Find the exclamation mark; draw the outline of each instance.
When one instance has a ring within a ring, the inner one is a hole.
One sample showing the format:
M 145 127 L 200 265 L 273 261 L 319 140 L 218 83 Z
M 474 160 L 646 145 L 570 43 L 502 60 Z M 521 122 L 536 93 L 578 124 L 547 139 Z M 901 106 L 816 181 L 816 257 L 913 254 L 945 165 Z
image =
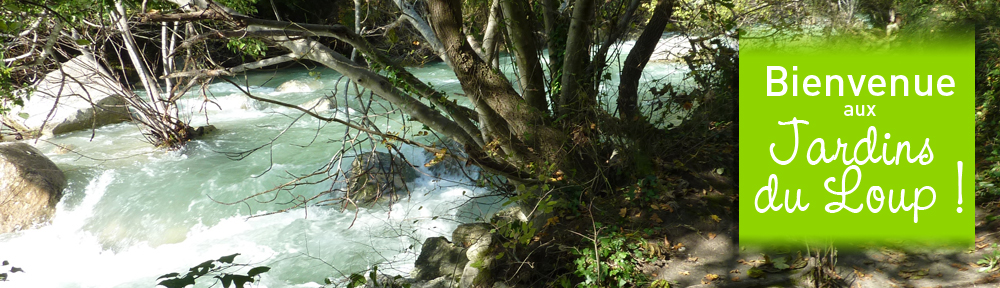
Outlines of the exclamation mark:
M 958 170 L 958 200 L 959 208 L 958 206 L 957 210 L 958 213 L 962 213 L 963 209 L 960 206 L 962 203 L 962 170 L 963 164 L 962 160 L 957 162 Z

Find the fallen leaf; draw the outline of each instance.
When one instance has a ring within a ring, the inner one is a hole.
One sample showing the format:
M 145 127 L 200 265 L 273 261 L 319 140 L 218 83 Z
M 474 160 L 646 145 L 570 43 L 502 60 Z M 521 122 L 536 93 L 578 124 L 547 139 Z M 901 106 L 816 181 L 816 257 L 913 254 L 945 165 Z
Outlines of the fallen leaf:
M 685 246 L 684 245 L 683 243 L 678 243 L 676 244 L 672 247 L 673 250 L 677 250 Z
M 546 226 L 550 226 L 559 222 L 559 217 L 557 216 L 555 216 L 548 219 L 547 219 L 545 227 Z
M 714 214 L 712 216 L 711 214 L 711 219 L 718 223 L 719 222 L 721 221 L 721 218 L 718 216 Z
M 683 275 L 687 276 L 685 275 L 690 275 L 690 272 L 688 271 L 682 271 L 680 272 L 679 273 L 679 274 Z
M 739 276 L 733 276 L 731 279 L 732 282 L 740 282 L 741 280 Z
M 740 272 L 740 270 L 736 269 L 732 269 L 734 270 L 729 271 L 729 273 L 734 274 L 739 274 Z
M 766 272 L 765 272 L 762 270 L 755 267 L 753 267 L 748 270 L 748 276 L 752 278 L 761 278 L 766 276 Z
M 663 220 L 659 218 L 657 214 L 654 213 L 650 218 L 650 220 L 655 222 L 656 223 L 662 223 L 663 221 Z
M 709 240 L 710 240 L 714 239 L 717 235 L 714 233 L 708 233 L 708 236 Z
M 719 277 L 719 275 L 715 274 L 706 274 L 704 277 L 706 280 L 711 281 L 717 280 Z
M 698 259 L 698 257 L 689 257 L 687 260 L 687 261 L 692 262 L 696 262 Z
M 666 247 L 670 247 L 670 243 L 666 236 L 664 236 L 664 243 Z
M 627 213 L 627 208 L 621 208 L 619 213 L 620 217 L 625 217 L 625 216 Z

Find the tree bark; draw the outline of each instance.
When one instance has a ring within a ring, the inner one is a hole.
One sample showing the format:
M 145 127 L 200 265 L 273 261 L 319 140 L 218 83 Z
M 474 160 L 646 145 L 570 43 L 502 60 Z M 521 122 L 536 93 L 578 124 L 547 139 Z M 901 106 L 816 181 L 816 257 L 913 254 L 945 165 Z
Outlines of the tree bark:
M 308 38 L 295 40 L 275 38 L 281 45 L 304 58 L 318 62 L 352 79 L 355 83 L 372 91 L 376 94 L 399 107 L 406 113 L 431 128 L 447 135 L 456 141 L 464 145 L 477 145 L 472 136 L 467 134 L 459 125 L 442 115 L 438 111 L 407 95 L 394 86 L 385 78 L 365 68 L 354 65 L 351 60 L 314 40 Z
M 518 78 L 523 97 L 528 104 L 545 113 L 548 109 L 544 80 L 544 73 L 538 58 L 538 48 L 535 42 L 534 32 L 530 15 L 524 11 L 530 11 L 529 3 L 524 0 L 501 0 L 510 40 L 514 49 L 515 59 L 519 73 Z
M 484 30 L 483 51 L 484 55 L 483 60 L 489 63 L 494 63 L 494 60 L 497 59 L 496 55 L 498 50 L 497 39 L 500 33 L 497 32 L 497 28 L 498 16 L 500 8 L 500 0 L 493 0 L 491 6 L 487 23 L 487 25 Z
M 518 95 L 505 76 L 478 57 L 466 41 L 461 32 L 461 3 L 457 0 L 431 0 L 429 4 L 429 13 L 435 32 L 442 41 L 455 69 L 456 75 L 465 91 L 486 123 L 482 123 L 504 149 L 516 161 L 521 159 L 523 165 L 532 162 L 540 164 L 544 161 L 558 165 L 566 164 L 566 153 L 562 146 L 566 136 L 561 132 L 549 126 L 542 112 L 527 103 Z
M 561 83 L 562 89 L 559 101 L 560 115 L 568 115 L 575 112 L 582 112 L 587 106 L 592 108 L 597 96 L 583 89 L 589 82 L 586 71 L 590 57 L 591 27 L 593 16 L 594 0 L 576 0 L 566 44 Z
M 588 69 L 589 74 L 591 75 L 592 79 L 600 79 L 601 72 L 603 71 L 606 66 L 606 62 L 607 54 L 610 48 L 628 29 L 631 23 L 634 12 L 638 7 L 640 3 L 640 0 L 631 0 L 629 5 L 626 9 L 625 13 L 618 18 L 618 24 L 605 39 L 594 56 L 591 65 Z M 594 87 L 590 88 L 591 90 L 596 91 L 598 83 L 594 83 Z
M 636 41 L 634 46 L 627 57 L 623 65 L 621 74 L 617 104 L 619 113 L 621 119 L 631 120 L 639 116 L 637 111 L 638 91 L 638 85 L 642 72 L 661 37 L 664 29 L 673 13 L 674 0 L 666 0 L 658 3 L 644 31 Z
M 401 10 L 408 21 L 422 36 L 440 58 L 446 63 L 450 63 L 447 58 L 448 56 L 440 39 L 435 34 L 433 29 L 430 25 L 418 11 L 418 10 L 414 5 L 418 2 L 411 3 L 403 1 L 407 0 L 394 0 L 393 3 Z

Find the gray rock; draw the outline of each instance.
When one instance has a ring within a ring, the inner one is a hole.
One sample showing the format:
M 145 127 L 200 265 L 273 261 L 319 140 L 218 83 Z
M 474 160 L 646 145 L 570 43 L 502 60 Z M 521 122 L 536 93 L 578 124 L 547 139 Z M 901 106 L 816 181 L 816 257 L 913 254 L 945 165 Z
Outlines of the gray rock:
M 446 140 L 443 142 L 439 141 L 432 144 L 434 147 L 447 149 L 440 159 L 437 159 L 439 155 L 425 150 L 423 151 L 429 162 L 434 165 L 427 167 L 434 177 L 440 177 L 443 175 L 451 175 L 460 174 L 465 165 L 466 164 L 453 157 L 446 156 L 448 153 L 462 157 L 467 157 L 467 155 L 460 144 L 451 140 Z
M 298 106 L 303 109 L 310 110 L 316 112 L 321 112 L 336 109 L 338 106 L 335 99 L 331 99 L 326 97 L 322 97 L 304 103 Z
M 308 79 L 306 80 L 290 80 L 283 83 L 277 87 L 275 91 L 281 93 L 297 93 L 312 92 L 318 90 L 322 88 L 322 84 L 319 80 Z
M 525 214 L 520 205 L 514 203 L 502 209 L 494 214 L 491 219 L 491 222 L 496 222 L 499 220 L 527 222 L 528 220 L 526 213 Z
M 459 287 L 468 287 L 481 286 L 492 281 L 491 273 L 493 266 L 492 264 L 495 257 L 491 248 L 493 236 L 490 231 L 493 227 L 487 223 L 469 223 L 459 225 L 453 233 L 453 238 L 456 243 L 460 243 L 467 248 L 465 254 L 469 261 L 464 268 L 459 283 Z
M 385 152 L 375 152 L 358 155 L 352 163 L 348 176 L 348 197 L 359 204 L 369 204 L 382 199 L 393 201 L 400 199 L 400 195 L 408 192 L 406 183 L 414 180 L 417 176 L 417 171 L 402 158 Z
M 465 249 L 456 246 L 449 242 L 443 237 L 432 237 L 426 239 L 422 246 L 420 254 L 414 263 L 415 267 L 411 274 L 414 279 L 418 281 L 428 281 L 445 276 L 450 276 L 451 282 L 460 279 L 462 272 L 469 261 L 466 256 Z
M 63 194 L 63 190 L 67 184 L 64 174 L 56 165 L 35 148 L 23 143 L 13 142 L 9 143 L 0 143 L 0 234 L 29 228 L 35 225 L 48 222 Z
M 127 91 L 119 82 L 109 75 L 96 63 L 82 56 L 78 56 L 64 63 L 61 70 L 52 71 L 33 86 L 34 91 L 23 107 L 14 110 L 8 115 L 3 117 L 3 122 L 24 132 L 37 133 L 47 136 L 52 136 L 73 131 L 97 128 L 105 125 L 126 121 L 130 119 L 125 100 L 121 95 Z
M 458 226 L 453 232 L 452 238 L 454 242 L 466 248 L 469 248 L 477 245 L 482 246 L 484 243 L 487 247 L 492 242 L 492 239 L 490 231 L 493 227 L 487 223 L 466 223 Z M 468 257 L 474 261 L 473 256 Z

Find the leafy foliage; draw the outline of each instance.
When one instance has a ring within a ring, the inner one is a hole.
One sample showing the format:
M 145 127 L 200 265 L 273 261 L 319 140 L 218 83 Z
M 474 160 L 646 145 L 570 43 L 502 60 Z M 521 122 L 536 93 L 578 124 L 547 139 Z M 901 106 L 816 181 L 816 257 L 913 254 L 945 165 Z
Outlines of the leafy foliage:
M 250 38 L 230 38 L 227 44 L 227 48 L 234 53 L 238 55 L 249 56 L 255 59 L 259 59 L 266 56 L 267 46 L 265 43 L 258 39 Z
M 9 280 L 9 276 L 8 272 L 0 272 L 0 282 L 7 281 Z M 18 267 L 11 266 L 9 272 L 9 273 L 13 273 L 24 272 L 24 270 Z M 3 260 L 1 264 L 0 262 L 0 267 L 10 266 L 10 265 L 9 261 L 5 260 Z M 1 268 L 5 270 L 7 269 L 5 268 Z
M 249 265 L 234 263 L 235 257 L 240 254 L 236 253 L 231 255 L 223 256 L 214 260 L 207 260 L 189 269 L 186 273 L 182 274 L 177 272 L 165 274 L 157 278 L 158 281 L 157 286 L 164 286 L 170 288 L 182 288 L 190 285 L 194 285 L 199 278 L 210 275 L 216 279 L 216 283 L 221 282 L 224 288 L 234 287 L 241 288 L 248 283 L 253 283 L 258 280 L 260 275 L 269 271 L 271 267 L 263 266 L 252 267 L 245 275 L 225 272 L 228 270 L 240 267 L 244 267 Z
M 24 105 L 24 99 L 20 96 L 16 94 L 17 89 L 14 84 L 14 80 L 12 74 L 12 68 L 8 67 L 4 61 L 0 61 L 0 116 L 3 116 L 10 112 L 11 108 Z M 0 52 L 0 59 L 5 58 L 3 52 Z
M 613 232 L 609 235 L 598 237 L 595 245 L 597 252 L 590 247 L 576 250 L 574 254 L 579 257 L 574 261 L 575 267 L 574 274 L 583 277 L 584 281 L 578 284 L 577 287 L 639 287 L 648 282 L 648 277 L 637 268 L 644 257 L 643 252 L 639 249 L 645 240 L 641 238 L 627 236 L 618 232 Z
M 1000 249 L 997 249 L 998 244 L 994 243 L 992 245 L 992 251 L 989 253 L 984 253 L 983 258 L 976 262 L 983 267 L 978 270 L 980 272 L 984 272 L 988 273 L 1000 269 Z
M 404 277 L 397 275 L 388 280 L 379 281 L 378 265 L 374 265 L 370 271 L 368 271 L 367 277 L 361 273 L 354 273 L 348 276 L 346 288 L 367 287 L 375 287 L 398 288 L 409 288 L 411 284 L 399 281 Z M 332 284 L 332 282 L 327 278 L 326 284 Z

